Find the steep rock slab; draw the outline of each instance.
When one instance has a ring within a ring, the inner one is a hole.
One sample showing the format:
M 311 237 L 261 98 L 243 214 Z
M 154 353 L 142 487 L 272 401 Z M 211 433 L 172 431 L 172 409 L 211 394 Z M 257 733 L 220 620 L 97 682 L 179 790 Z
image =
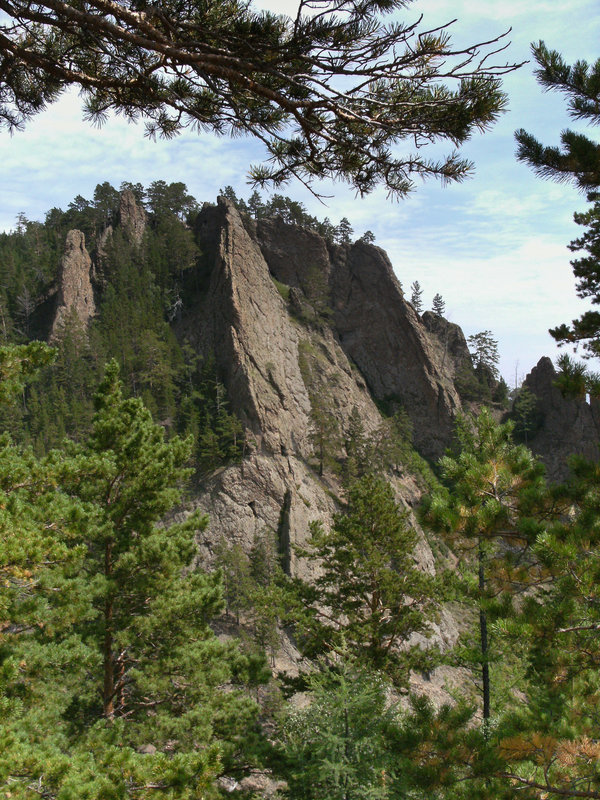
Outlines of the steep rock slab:
M 401 402 L 413 423 L 415 445 L 428 457 L 438 457 L 450 440 L 454 415 L 460 408 L 460 400 L 447 373 L 443 371 L 426 329 L 411 306 L 404 299 L 402 291 L 386 253 L 378 247 L 358 242 L 351 246 L 337 247 L 332 265 L 331 280 L 335 327 L 344 350 L 360 370 L 373 394 L 379 399 L 394 398 Z
M 61 261 L 59 277 L 59 283 L 56 312 L 52 323 L 49 341 L 54 341 L 58 337 L 67 319 L 74 314 L 84 328 L 96 312 L 91 279 L 92 262 L 85 246 L 85 236 L 80 230 L 72 230 L 67 233 L 64 254 Z
M 404 301 L 402 290 L 384 250 L 365 243 L 328 247 L 324 239 L 315 232 L 285 223 L 280 219 L 260 220 L 256 226 L 256 237 L 273 276 L 289 286 L 301 289 L 308 301 L 326 291 L 326 299 L 332 308 L 332 328 L 343 350 L 360 371 L 376 399 L 395 398 L 404 406 L 414 426 L 416 446 L 429 457 L 439 456 L 450 439 L 454 414 L 460 409 L 460 401 L 454 388 L 450 370 L 442 367 L 438 344 L 432 338 L 410 305 Z
M 533 392 L 537 400 L 537 410 L 542 421 L 542 427 L 528 444 L 532 451 L 542 459 L 546 466 L 550 479 L 556 481 L 564 480 L 568 475 L 569 471 L 567 463 L 570 455 L 578 455 L 597 462 L 600 458 L 600 450 L 598 444 L 600 437 L 600 410 L 597 399 L 588 404 L 585 398 L 566 398 L 554 384 L 556 377 L 556 371 L 549 357 L 542 357 L 526 378 L 523 385 Z
M 207 288 L 194 315 L 199 324 L 196 339 L 199 348 L 215 351 L 218 371 L 227 387 L 232 407 L 254 435 L 259 450 L 277 454 L 298 453 L 305 455 L 309 452 L 308 436 L 310 412 L 310 400 L 299 368 L 298 337 L 294 324 L 289 320 L 284 302 L 277 290 L 258 246 L 249 236 L 237 211 L 230 201 L 220 197 L 217 207 L 205 207 L 197 226 L 202 246 L 207 252 L 206 280 Z
M 276 536 L 282 559 L 289 572 L 304 578 L 310 577 L 310 570 L 305 562 L 298 559 L 293 550 L 293 544 L 305 545 L 308 539 L 310 522 L 317 520 L 328 521 L 335 510 L 335 504 L 325 487 L 298 458 L 255 453 L 239 464 L 217 471 L 192 505 L 209 514 L 209 527 L 199 535 L 200 561 L 206 565 L 214 562 L 216 547 L 222 538 L 230 545 L 239 544 L 247 554 L 251 549 L 256 538 L 264 536 L 267 531 Z
M 308 229 L 285 223 L 280 217 L 259 220 L 256 225 L 256 237 L 271 272 L 280 281 L 289 286 L 302 289 L 306 297 L 310 298 L 320 289 L 329 289 L 329 279 L 331 267 L 329 251 L 325 239 L 315 232 Z M 314 285 L 320 282 L 320 286 Z

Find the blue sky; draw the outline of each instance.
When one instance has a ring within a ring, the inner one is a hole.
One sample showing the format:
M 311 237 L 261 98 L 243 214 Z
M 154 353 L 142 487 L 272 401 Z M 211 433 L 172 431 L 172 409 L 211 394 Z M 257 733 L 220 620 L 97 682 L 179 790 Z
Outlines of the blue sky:
M 467 335 L 489 328 L 499 341 L 502 373 L 511 385 L 526 374 L 542 355 L 557 355 L 546 329 L 579 315 L 586 305 L 576 297 L 566 244 L 581 232 L 572 220 L 573 211 L 585 208 L 585 198 L 570 187 L 539 180 L 515 159 L 514 130 L 523 126 L 547 144 L 556 144 L 561 130 L 571 125 L 561 96 L 542 93 L 535 80 L 531 63 L 504 79 L 510 109 L 490 132 L 473 138 L 461 151 L 476 163 L 475 175 L 463 184 L 445 187 L 433 182 L 421 183 L 408 199 L 392 204 L 381 190 L 362 200 L 341 183 L 322 188 L 331 197 L 324 208 L 301 185 L 290 183 L 283 192 L 305 203 L 311 213 L 337 221 L 346 215 L 359 236 L 366 228 L 375 232 L 377 244 L 385 248 L 406 291 L 415 279 L 423 286 L 426 306 L 437 291 L 445 298 L 448 318 L 461 325 Z M 262 159 L 261 146 L 249 141 L 185 134 L 174 140 L 151 142 L 144 137 L 143 128 L 112 118 L 100 131 L 83 122 L 77 93 L 71 92 L 13 136 L 0 131 L 0 230 L 12 228 L 20 211 L 37 220 L 52 206 L 64 207 L 78 194 L 91 199 L 96 184 L 106 180 L 118 187 L 123 180 L 148 184 L 154 180 L 183 181 L 199 201 L 214 201 L 219 189 L 230 183 L 242 197 L 251 191 L 246 182 L 247 166 Z M 591 61 L 600 56 L 600 11 L 597 0 L 469 2 L 462 0 L 416 0 L 401 16 L 412 19 L 423 13 L 427 28 L 456 19 L 450 31 L 457 46 L 491 38 L 512 27 L 507 58 L 515 62 L 529 59 L 529 43 L 543 38 L 547 45 L 560 50 L 569 62 L 581 57 Z M 292 14 L 296 4 L 290 0 L 263 0 L 262 6 Z M 598 137 L 593 128 L 587 134 Z

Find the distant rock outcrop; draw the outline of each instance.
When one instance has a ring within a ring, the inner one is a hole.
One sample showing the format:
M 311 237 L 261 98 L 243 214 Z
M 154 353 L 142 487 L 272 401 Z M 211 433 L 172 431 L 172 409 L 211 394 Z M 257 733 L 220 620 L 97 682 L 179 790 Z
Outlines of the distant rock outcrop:
M 146 228 L 146 213 L 144 208 L 137 203 L 135 196 L 131 190 L 124 190 L 120 195 L 119 218 L 120 224 L 123 230 L 136 244 L 140 243 Z
M 67 233 L 64 253 L 60 266 L 57 307 L 51 327 L 49 339 L 53 341 L 58 337 L 66 321 L 70 316 L 74 314 L 84 328 L 96 312 L 91 277 L 92 262 L 85 246 L 85 236 L 80 230 L 72 230 Z
M 537 409 L 541 424 L 540 429 L 528 444 L 534 453 L 542 459 L 546 466 L 549 477 L 555 481 L 564 480 L 568 474 L 568 457 L 575 454 L 597 462 L 600 457 L 600 407 L 597 399 L 589 402 L 584 398 L 565 398 L 555 384 L 557 373 L 549 357 L 543 357 L 527 376 L 523 385 L 533 392 L 537 400 Z

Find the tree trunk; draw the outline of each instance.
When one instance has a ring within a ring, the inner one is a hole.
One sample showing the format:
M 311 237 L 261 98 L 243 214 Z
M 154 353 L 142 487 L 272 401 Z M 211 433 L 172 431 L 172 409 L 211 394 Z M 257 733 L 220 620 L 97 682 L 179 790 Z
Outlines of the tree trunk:
M 478 577 L 479 597 L 480 607 L 479 611 L 480 633 L 482 676 L 483 702 L 483 712 L 484 732 L 487 739 L 490 714 L 490 686 L 489 663 L 489 654 L 487 620 L 487 614 L 482 605 L 485 587 L 485 559 L 482 542 L 480 539 L 478 549 Z
M 103 687 L 103 716 L 108 719 L 113 719 L 115 711 L 114 706 L 115 682 L 113 655 L 113 601 L 111 596 L 106 598 L 104 608 L 104 623 L 105 629 L 103 651 L 104 682 Z M 109 578 L 112 573 L 112 542 L 107 542 L 105 548 L 105 558 L 104 573 L 106 578 Z

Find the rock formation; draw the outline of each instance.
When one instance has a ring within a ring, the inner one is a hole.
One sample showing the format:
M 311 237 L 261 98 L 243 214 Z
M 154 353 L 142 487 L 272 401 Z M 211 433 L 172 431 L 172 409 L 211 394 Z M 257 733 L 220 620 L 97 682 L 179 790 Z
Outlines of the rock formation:
M 49 337 L 50 341 L 56 340 L 68 317 L 74 314 L 84 328 L 96 311 L 91 276 L 92 263 L 85 246 L 85 238 L 83 232 L 76 230 L 72 230 L 67 233 L 64 255 L 61 260 L 57 301 L 57 306 Z
M 313 232 L 274 221 L 254 224 L 242 218 L 231 202 L 221 197 L 217 206 L 204 206 L 195 227 L 203 255 L 201 289 L 193 299 L 187 298 L 176 331 L 204 355 L 214 354 L 218 375 L 228 389 L 229 402 L 250 435 L 251 445 L 242 463 L 218 470 L 204 485 L 191 505 L 208 513 L 211 522 L 198 541 L 203 562 L 209 563 L 220 540 L 238 543 L 247 551 L 266 530 L 275 532 L 289 571 L 307 577 L 312 567 L 295 556 L 293 544 L 305 544 L 312 520 L 330 521 L 342 489 L 335 475 L 320 476 L 310 460 L 315 402 L 323 406 L 342 436 L 347 433 L 352 410 L 357 409 L 366 433 L 375 431 L 383 420 L 370 392 L 373 383 L 382 397 L 395 391 L 416 404 L 422 387 L 426 400 L 420 413 L 413 407 L 413 418 L 430 420 L 430 429 L 422 439 L 439 447 L 446 439 L 452 410 L 459 406 L 450 382 L 443 377 L 426 331 L 406 302 L 381 250 L 362 246 L 329 250 L 324 240 Z M 398 500 L 410 511 L 422 494 L 415 478 L 407 473 L 392 477 Z M 433 554 L 423 535 L 416 552 L 420 565 L 427 571 L 435 570 Z M 435 635 L 442 641 L 452 641 L 457 633 L 451 617 L 445 617 Z M 392 327 L 378 355 L 369 353 L 384 325 Z M 392 293 L 382 319 L 377 322 L 377 294 Z M 386 377 L 385 358 L 393 359 L 398 352 L 401 366 L 387 365 L 394 377 Z M 410 341 L 392 341 L 406 332 Z M 374 264 L 360 268 L 370 258 Z
M 454 380 L 464 370 L 473 371 L 472 360 L 464 334 L 460 326 L 431 311 L 425 311 L 421 316 L 421 320 L 430 335 L 430 342 L 437 351 L 438 358 L 443 372 Z
M 280 219 L 260 220 L 256 228 L 257 241 L 273 276 L 285 285 L 302 290 L 307 302 L 326 287 L 327 303 L 331 305 L 329 321 L 332 332 L 344 353 L 358 368 L 369 390 L 377 400 L 394 400 L 406 410 L 413 424 L 416 446 L 429 457 L 440 456 L 450 437 L 453 416 L 460 407 L 460 401 L 448 374 L 444 372 L 436 349 L 414 310 L 404 299 L 402 290 L 387 256 L 380 248 L 361 242 L 350 245 L 330 246 L 315 232 L 284 223 Z
M 143 207 L 137 203 L 135 196 L 131 190 L 126 190 L 121 193 L 119 211 L 119 219 L 121 227 L 136 244 L 140 243 L 146 227 L 146 213 Z
M 556 371 L 549 357 L 543 357 L 527 376 L 523 385 L 533 392 L 537 400 L 537 410 L 540 417 L 541 427 L 528 444 L 532 451 L 542 459 L 546 466 L 549 478 L 554 481 L 564 480 L 568 475 L 568 457 L 576 454 L 595 461 L 600 459 L 600 408 L 597 398 L 588 403 L 586 398 L 566 398 L 555 385 Z

